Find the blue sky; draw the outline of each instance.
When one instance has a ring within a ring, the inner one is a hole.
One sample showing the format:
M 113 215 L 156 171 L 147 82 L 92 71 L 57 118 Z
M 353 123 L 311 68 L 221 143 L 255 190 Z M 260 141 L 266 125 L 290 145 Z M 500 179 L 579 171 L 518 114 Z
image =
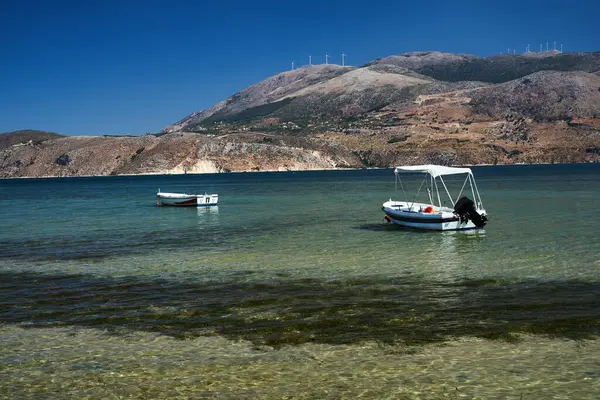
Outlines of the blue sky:
M 65 1 L 0 0 L 0 132 L 22 129 L 41 129 L 71 135 L 136 134 L 155 132 L 195 111 L 207 108 L 258 81 L 291 68 L 292 60 L 298 65 L 308 64 L 308 56 L 312 55 L 313 64 L 324 63 L 325 53 L 331 56 L 330 63 L 341 63 L 340 53 L 347 53 L 347 64 L 360 65 L 377 58 L 410 51 L 433 50 L 489 56 L 510 48 L 522 53 L 528 43 L 534 51 L 543 43 L 557 41 L 567 51 L 600 51 L 600 1 L 526 1 L 506 0 L 502 2 L 468 1 L 270 1 L 100 0 Z

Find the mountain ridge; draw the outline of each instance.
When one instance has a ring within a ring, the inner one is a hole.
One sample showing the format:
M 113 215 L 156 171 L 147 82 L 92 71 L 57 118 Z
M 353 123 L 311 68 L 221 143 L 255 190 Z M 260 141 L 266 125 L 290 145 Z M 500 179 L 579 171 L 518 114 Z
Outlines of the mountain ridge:
M 275 75 L 254 84 L 207 109 L 194 112 L 157 133 L 136 137 L 69 137 L 41 134 L 38 140 L 25 140 L 21 133 L 0 135 L 0 178 L 20 177 L 199 173 L 388 167 L 404 164 L 490 164 L 600 162 L 600 53 L 529 53 L 522 55 L 501 55 L 484 58 L 470 55 L 433 52 L 414 52 L 380 59 L 359 67 L 328 65 L 307 66 Z
M 309 113 L 345 116 L 351 116 L 372 110 L 377 105 L 362 106 L 339 94 L 337 100 L 332 99 L 341 85 L 335 85 L 333 81 L 342 81 L 348 89 L 359 96 L 362 88 L 366 97 L 382 95 L 382 93 L 372 93 L 374 88 L 386 86 L 382 82 L 388 80 L 391 86 L 385 89 L 401 89 L 422 84 L 422 89 L 427 91 L 426 84 L 435 85 L 464 82 L 477 82 L 481 84 L 496 84 L 518 79 L 541 71 L 586 72 L 597 72 L 600 68 L 600 52 L 588 53 L 559 53 L 552 51 L 543 53 L 527 53 L 523 55 L 501 55 L 484 58 L 470 55 L 435 52 L 412 52 L 376 60 L 361 67 L 343 69 L 337 69 L 335 74 L 325 75 L 321 73 L 323 67 L 336 68 L 329 66 L 312 66 L 275 75 L 249 87 L 207 110 L 196 112 L 186 117 L 177 123 L 165 128 L 162 132 L 173 132 L 224 120 L 233 120 L 236 114 L 240 114 L 256 107 L 262 107 L 264 112 L 265 105 L 274 104 L 270 113 L 257 113 L 261 117 L 267 117 L 271 114 L 293 120 L 306 118 Z M 272 84 L 298 74 L 302 71 L 303 76 L 313 74 L 315 81 L 305 81 L 300 85 L 274 96 L 272 90 L 265 94 L 265 87 L 271 89 Z M 383 94 L 380 103 L 387 101 L 391 102 L 407 96 L 414 98 L 419 94 L 416 87 L 412 92 Z M 305 112 L 293 111 L 308 107 L 301 105 L 308 102 L 309 104 L 328 103 L 327 109 L 310 107 Z M 398 80 L 390 77 L 395 75 L 403 76 L 407 84 L 399 85 Z M 362 76 L 354 82 L 350 82 L 348 77 L 352 75 Z M 338 112 L 350 108 L 355 108 L 357 112 Z M 314 92 L 321 93 L 325 98 L 322 102 Z M 373 78 L 373 73 L 381 73 L 381 79 Z M 276 107 L 284 98 L 291 100 Z M 301 96 L 308 96 L 307 101 L 302 101 Z M 296 113 L 300 114 L 302 118 L 295 118 Z M 330 90 L 318 90 L 330 86 Z M 376 82 L 368 82 L 369 78 Z M 411 80 L 415 85 L 408 84 Z

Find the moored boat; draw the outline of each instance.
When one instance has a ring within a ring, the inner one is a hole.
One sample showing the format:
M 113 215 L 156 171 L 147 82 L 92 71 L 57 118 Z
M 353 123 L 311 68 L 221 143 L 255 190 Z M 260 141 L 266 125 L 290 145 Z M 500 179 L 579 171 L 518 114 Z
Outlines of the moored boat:
M 218 202 L 218 194 L 196 194 L 174 193 L 161 192 L 160 189 L 157 193 L 157 205 L 172 206 L 215 206 Z
M 472 172 L 470 168 L 463 168 L 432 165 L 419 165 L 415 166 L 403 166 L 395 168 L 396 182 L 400 182 L 399 174 L 403 172 L 418 172 L 426 175 L 413 201 L 408 200 L 405 193 L 405 199 L 401 201 L 389 200 L 383 203 L 382 209 L 385 213 L 384 219 L 388 222 L 403 226 L 428 230 L 456 230 L 479 229 L 484 227 L 487 221 L 487 214 L 485 210 Z M 451 195 L 442 176 L 448 175 L 466 175 L 461 189 L 455 199 Z M 428 198 L 428 202 L 417 202 L 416 200 L 424 187 Z M 474 201 L 462 194 L 468 183 Z M 442 202 L 441 198 L 447 197 L 452 207 L 446 206 L 446 201 Z

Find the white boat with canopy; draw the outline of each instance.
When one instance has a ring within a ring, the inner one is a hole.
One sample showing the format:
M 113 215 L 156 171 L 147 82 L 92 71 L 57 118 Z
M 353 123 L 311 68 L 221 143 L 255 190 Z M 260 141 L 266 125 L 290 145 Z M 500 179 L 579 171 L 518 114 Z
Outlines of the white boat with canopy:
M 383 204 L 382 209 L 386 214 L 384 218 L 386 222 L 414 228 L 430 230 L 462 230 L 483 228 L 487 220 L 487 214 L 485 210 L 472 172 L 470 168 L 433 165 L 418 165 L 414 166 L 402 166 L 395 168 L 394 172 L 396 179 L 396 190 L 399 182 L 404 194 L 404 200 L 398 201 L 390 199 Z M 412 202 L 407 196 L 399 174 L 409 172 L 426 174 Z M 460 190 L 454 199 L 450 193 L 443 178 L 449 175 L 466 175 Z M 416 202 L 422 192 L 426 192 L 427 198 L 426 202 Z M 472 195 L 473 200 L 464 195 L 465 189 Z M 452 207 L 446 205 L 448 201 Z

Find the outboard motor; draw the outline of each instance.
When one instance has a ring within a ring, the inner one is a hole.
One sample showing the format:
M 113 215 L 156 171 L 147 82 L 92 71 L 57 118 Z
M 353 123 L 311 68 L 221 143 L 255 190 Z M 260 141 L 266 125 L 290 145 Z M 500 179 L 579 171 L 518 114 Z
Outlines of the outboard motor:
M 461 221 L 466 221 L 470 220 L 474 223 L 477 228 L 482 228 L 486 223 L 487 219 L 485 215 L 481 215 L 476 211 L 474 202 L 466 196 L 462 196 L 456 203 L 454 207 L 455 213 L 460 217 Z

